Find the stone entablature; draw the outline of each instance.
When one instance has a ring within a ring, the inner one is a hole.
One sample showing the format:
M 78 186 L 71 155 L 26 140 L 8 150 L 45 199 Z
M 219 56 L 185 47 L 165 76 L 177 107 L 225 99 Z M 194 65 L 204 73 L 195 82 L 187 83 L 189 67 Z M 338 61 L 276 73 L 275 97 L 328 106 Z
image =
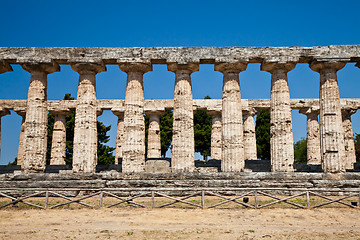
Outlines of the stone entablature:
M 64 155 L 64 117 L 71 109 L 76 111 L 75 119 L 73 173 L 95 172 L 97 160 L 96 118 L 104 110 L 111 110 L 118 118 L 117 145 L 116 157 L 122 160 L 123 172 L 143 172 L 145 168 L 145 136 L 144 113 L 149 114 L 151 121 L 150 137 L 151 155 L 157 157 L 159 153 L 159 115 L 167 109 L 172 109 L 174 118 L 171 167 L 173 172 L 194 172 L 194 149 L 193 112 L 197 109 L 204 109 L 211 113 L 213 120 L 213 133 L 212 145 L 216 150 L 211 153 L 217 158 L 221 157 L 221 169 L 225 172 L 240 172 L 245 170 L 244 163 L 245 159 L 256 158 L 254 144 L 256 140 L 253 120 L 256 111 L 269 108 L 271 119 L 270 136 L 271 170 L 275 172 L 292 172 L 294 160 L 291 109 L 297 109 L 307 115 L 308 137 L 312 137 L 312 147 L 320 145 L 320 156 L 315 149 L 309 151 L 309 163 L 321 163 L 324 172 L 340 173 L 352 167 L 354 160 L 354 148 L 351 142 L 352 126 L 350 117 L 359 107 L 359 99 L 340 99 L 336 72 L 350 62 L 360 63 L 360 45 L 338 45 L 323 47 L 171 47 L 135 48 L 0 48 L 0 73 L 12 71 L 11 64 L 19 64 L 31 74 L 30 84 L 27 101 L 9 100 L 0 101 L 3 116 L 13 110 L 23 117 L 21 136 L 22 141 L 19 145 L 19 156 L 23 172 L 43 172 L 46 164 L 45 160 L 47 112 L 54 112 L 57 124 L 54 139 L 53 162 L 61 162 Z M 152 70 L 152 64 L 167 64 L 168 70 L 175 73 L 174 100 L 144 100 L 143 74 Z M 79 75 L 77 101 L 47 101 L 47 75 L 60 70 L 59 64 L 69 64 Z M 191 74 L 199 69 L 199 64 L 214 64 L 214 70 L 223 73 L 223 95 L 221 100 L 193 100 Z M 319 99 L 290 99 L 287 73 L 295 68 L 297 63 L 308 63 L 311 70 L 319 73 L 320 93 Z M 271 73 L 271 85 L 270 100 L 241 99 L 239 72 L 246 71 L 247 65 L 252 63 L 261 63 L 261 70 Z M 115 64 L 128 75 L 125 100 L 96 100 L 96 74 L 106 70 L 107 64 Z
M 136 63 L 146 63 L 159 64 L 176 63 L 183 64 L 192 63 L 207 64 L 241 62 L 255 63 L 272 62 L 291 62 L 308 63 L 315 59 L 326 61 L 331 60 L 353 62 L 360 61 L 360 45 L 329 45 L 331 46 L 301 47 L 158 47 L 144 48 L 140 47 L 128 48 L 77 48 L 55 47 L 0 47 L 0 61 L 4 59 L 6 63 L 14 64 L 30 62 L 47 63 L 55 61 L 59 64 L 67 64 L 81 62 L 95 63 L 100 62 L 107 64 Z
M 193 110 L 204 110 L 221 112 L 222 108 L 222 99 L 193 99 Z M 173 110 L 173 100 L 166 100 L 145 100 L 144 112 L 153 111 L 158 111 Z M 76 100 L 47 100 L 48 107 L 48 111 L 68 111 L 75 110 L 77 104 Z M 241 99 L 242 109 L 244 111 L 248 111 L 253 108 L 258 110 L 263 109 L 270 109 L 270 99 Z M 97 100 L 97 110 L 100 111 L 109 110 L 113 111 L 124 112 L 124 104 L 125 100 Z M 319 108 L 319 99 L 290 99 L 290 105 L 292 110 L 299 110 L 305 108 L 315 107 Z M 26 111 L 26 106 L 27 100 L 0 100 L 0 109 L 14 110 L 15 112 L 20 111 Z M 342 108 L 347 109 L 347 108 L 360 109 L 360 99 L 352 98 L 341 98 L 341 104 Z

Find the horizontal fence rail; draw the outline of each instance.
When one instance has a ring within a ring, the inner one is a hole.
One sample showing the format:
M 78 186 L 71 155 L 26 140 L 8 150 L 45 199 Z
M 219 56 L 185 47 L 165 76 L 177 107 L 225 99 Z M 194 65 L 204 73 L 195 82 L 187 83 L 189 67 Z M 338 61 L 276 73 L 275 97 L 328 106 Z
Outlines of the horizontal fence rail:
M 84 207 L 93 208 L 110 208 L 124 204 L 131 207 L 148 208 L 180 207 L 177 204 L 184 206 L 196 208 L 207 209 L 223 206 L 229 203 L 233 204 L 230 208 L 239 207 L 253 209 L 260 209 L 281 204 L 295 208 L 304 209 L 323 207 L 332 204 L 337 204 L 355 209 L 359 209 L 360 203 L 360 189 L 319 189 L 285 188 L 101 188 L 46 188 L 0 188 L 0 209 L 13 206 L 23 205 L 42 209 L 50 209 L 64 207 L 76 203 Z M 43 202 L 34 203 L 32 199 L 43 200 Z M 111 198 L 111 203 L 105 204 L 104 201 Z M 86 202 L 84 201 L 92 198 L 92 202 Z M 56 203 L 49 203 L 55 198 Z M 60 199 L 65 202 L 59 202 Z

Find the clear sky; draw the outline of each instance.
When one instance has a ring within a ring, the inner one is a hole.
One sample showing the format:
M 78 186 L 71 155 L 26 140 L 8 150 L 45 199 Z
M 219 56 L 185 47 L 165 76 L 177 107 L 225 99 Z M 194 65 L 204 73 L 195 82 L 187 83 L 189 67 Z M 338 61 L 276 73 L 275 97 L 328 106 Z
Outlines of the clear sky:
M 75 1 L 46 1 L 42 0 L 32 1 L 0 0 L 0 47 L 139 47 L 168 46 L 322 46 L 340 44 L 360 44 L 360 31 L 359 18 L 360 0 L 339 1 L 332 0 L 324 1 L 211 1 L 187 1 Z M 319 98 L 319 75 L 309 69 L 308 64 L 298 64 L 296 68 L 288 74 L 291 98 Z M 144 79 L 145 99 L 173 99 L 174 74 L 166 70 L 166 65 L 154 65 L 153 71 L 145 74 Z M 240 74 L 241 90 L 242 98 L 270 98 L 270 73 L 260 72 L 260 64 L 249 64 L 248 69 Z M 200 71 L 192 74 L 193 98 L 202 98 L 207 95 L 213 98 L 221 98 L 222 84 L 222 74 L 215 72 L 212 65 L 200 65 Z M 116 66 L 108 66 L 108 71 L 97 75 L 97 98 L 102 99 L 125 99 L 126 75 Z M 14 72 L 0 75 L 0 99 L 26 99 L 30 75 L 18 66 L 13 64 Z M 1 164 L 6 164 L 17 156 L 17 152 L 21 118 L 12 111 L 12 115 L 2 118 Z M 78 74 L 69 67 L 64 65 L 60 73 L 50 74 L 48 78 L 48 100 L 59 100 L 68 92 L 76 97 L 78 78 Z M 360 98 L 360 70 L 351 63 L 338 73 L 340 94 L 341 98 Z M 306 117 L 296 111 L 292 111 L 294 141 L 306 136 Z M 115 146 L 116 118 L 110 111 L 105 111 L 99 120 L 112 125 L 110 145 Z M 360 132 L 360 113 L 353 115 L 354 132 Z

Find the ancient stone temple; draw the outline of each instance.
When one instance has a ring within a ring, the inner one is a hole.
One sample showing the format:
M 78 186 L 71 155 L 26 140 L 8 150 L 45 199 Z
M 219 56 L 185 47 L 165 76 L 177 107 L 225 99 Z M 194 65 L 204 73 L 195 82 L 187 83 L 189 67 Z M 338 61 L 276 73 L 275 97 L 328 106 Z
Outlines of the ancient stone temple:
M 66 115 L 75 110 L 75 120 L 72 173 L 95 173 L 97 165 L 97 117 L 105 110 L 110 110 L 118 117 L 115 158 L 115 164 L 120 166 L 123 173 L 160 172 L 184 173 L 198 171 L 194 161 L 194 125 L 193 120 L 194 110 L 205 109 L 212 118 L 211 151 L 211 158 L 220 162 L 219 170 L 223 172 L 246 172 L 246 162 L 257 161 L 255 125 L 254 118 L 260 109 L 269 109 L 271 118 L 271 147 L 270 172 L 295 172 L 291 110 L 296 109 L 307 117 L 307 151 L 308 165 L 317 165 L 326 173 L 341 173 L 353 169 L 356 161 L 351 117 L 360 107 L 360 99 L 340 99 L 337 72 L 349 63 L 357 63 L 360 67 L 360 45 L 341 45 L 323 47 L 172 47 L 138 48 L 24 48 L 0 47 L 0 74 L 13 71 L 11 65 L 19 65 L 31 74 L 27 100 L 0 100 L 0 119 L 9 114 L 11 109 L 22 117 L 22 121 L 18 154 L 18 162 L 23 173 L 40 173 L 46 170 L 47 124 L 47 112 L 53 113 L 55 120 L 50 165 L 65 165 Z M 144 100 L 143 75 L 153 70 L 153 64 L 166 64 L 169 71 L 174 72 L 174 99 L 164 100 Z M 61 65 L 70 65 L 73 70 L 79 74 L 77 99 L 73 100 L 47 101 L 47 77 L 50 73 L 61 71 Z M 318 73 L 320 90 L 318 99 L 291 99 L 289 94 L 288 73 L 294 69 L 297 64 L 308 64 L 309 68 Z M 222 99 L 193 99 L 191 75 L 198 70 L 200 64 L 213 64 L 215 70 L 223 75 Z M 126 96 L 124 100 L 101 100 L 96 98 L 96 75 L 106 70 L 106 65 L 119 65 L 119 70 L 127 74 Z M 270 99 L 242 99 L 240 86 L 241 78 L 240 72 L 246 71 L 247 65 L 260 62 L 262 71 L 270 72 L 271 76 L 268 80 L 271 85 Z M 160 117 L 166 110 L 173 110 L 172 161 L 161 159 Z M 145 153 L 145 132 L 144 113 L 149 117 L 148 146 L 147 157 Z

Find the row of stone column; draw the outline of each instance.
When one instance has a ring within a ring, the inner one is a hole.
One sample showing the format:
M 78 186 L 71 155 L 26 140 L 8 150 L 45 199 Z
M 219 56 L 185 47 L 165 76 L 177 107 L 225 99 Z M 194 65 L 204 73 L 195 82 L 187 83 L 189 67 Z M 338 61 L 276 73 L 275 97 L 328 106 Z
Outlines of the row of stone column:
M 336 72 L 345 66 L 345 62 L 324 62 L 314 61 L 309 64 L 311 69 L 320 73 L 320 137 L 321 163 L 325 172 L 343 172 L 345 168 L 343 162 L 345 145 L 339 94 Z M 21 159 L 23 170 L 27 172 L 41 172 L 45 170 L 47 116 L 47 75 L 60 69 L 56 63 L 33 64 L 22 64 L 23 69 L 31 73 L 24 132 L 23 151 Z M 221 135 L 221 149 L 222 171 L 227 172 L 239 172 L 244 170 L 245 153 L 244 148 L 244 138 L 248 134 L 254 134 L 247 130 L 243 131 L 243 122 L 239 77 L 239 73 L 247 68 L 247 63 L 238 62 L 215 64 L 215 70 L 223 73 L 223 85 Z M 94 172 L 97 160 L 96 97 L 96 74 L 107 69 L 102 63 L 75 63 L 70 66 L 79 73 L 79 81 L 75 122 L 73 164 L 73 172 Z M 272 171 L 281 172 L 288 172 L 293 171 L 293 162 L 294 156 L 290 100 L 287 73 L 295 67 L 296 63 L 283 62 L 264 62 L 260 69 L 271 73 L 271 95 L 270 99 L 271 129 L 271 161 Z M 123 172 L 144 172 L 145 158 L 144 95 L 143 82 L 143 74 L 152 70 L 152 65 L 144 63 L 127 63 L 119 65 L 121 70 L 127 73 L 127 82 L 123 122 L 124 126 L 122 152 Z M 175 64 L 168 64 L 168 70 L 175 73 L 174 106 L 173 113 L 174 119 L 172 149 L 172 168 L 173 172 L 194 171 L 194 145 L 191 73 L 198 70 L 199 64 Z M 59 132 L 59 141 L 63 138 Z
M 320 108 L 315 107 L 300 109 L 299 112 L 307 116 L 307 164 L 312 165 L 322 165 L 321 155 L 322 157 L 321 146 L 321 141 L 318 117 Z M 344 169 L 353 169 L 356 162 L 356 157 L 352 126 L 351 117 L 352 114 L 356 113 L 357 109 L 349 108 L 344 108 L 341 110 L 343 134 L 344 140 L 344 149 L 342 163 Z

